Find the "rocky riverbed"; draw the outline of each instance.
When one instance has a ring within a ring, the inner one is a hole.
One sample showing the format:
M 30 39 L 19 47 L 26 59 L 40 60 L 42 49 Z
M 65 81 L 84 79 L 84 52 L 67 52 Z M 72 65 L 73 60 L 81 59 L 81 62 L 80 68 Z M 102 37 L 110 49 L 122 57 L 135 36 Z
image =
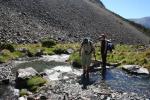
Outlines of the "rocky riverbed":
M 23 60 L 8 62 L 10 63 L 0 65 L 1 79 L 1 80 L 4 79 L 7 73 L 5 72 L 11 72 L 10 76 L 12 76 L 13 77 L 8 77 L 12 80 L 9 85 L 4 85 L 0 84 L 0 100 L 27 100 L 27 98 L 30 100 L 41 100 L 73 100 L 149 100 L 150 92 L 150 88 L 149 86 L 150 82 L 150 78 L 146 76 L 138 76 L 130 75 L 124 72 L 117 68 L 113 69 L 108 69 L 106 75 L 106 80 L 102 80 L 101 74 L 100 71 L 90 73 L 90 79 L 88 80 L 82 78 L 82 70 L 80 69 L 76 69 L 71 67 L 69 63 L 64 63 L 65 59 L 69 57 L 67 55 L 63 55 L 59 56 L 57 55 L 55 56 L 44 56 L 40 58 L 35 58 L 31 60 L 21 59 Z M 19 90 L 14 88 L 14 86 L 15 82 L 13 81 L 15 77 L 15 73 L 12 73 L 11 70 L 15 68 L 23 68 L 26 66 L 30 67 L 32 66 L 37 70 L 39 69 L 36 67 L 44 67 L 43 72 L 47 75 L 43 77 L 48 80 L 48 83 L 41 87 L 38 92 L 34 93 L 29 92 L 27 96 L 22 97 L 18 97 L 19 95 Z M 58 64 L 53 64 L 54 62 Z

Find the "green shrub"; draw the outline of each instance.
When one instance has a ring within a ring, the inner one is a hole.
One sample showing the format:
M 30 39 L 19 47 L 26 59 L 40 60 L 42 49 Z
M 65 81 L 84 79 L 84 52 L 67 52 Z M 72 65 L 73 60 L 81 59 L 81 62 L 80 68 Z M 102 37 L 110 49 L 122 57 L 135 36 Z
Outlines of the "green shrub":
M 53 52 L 56 54 L 68 54 L 67 50 L 63 48 L 54 48 Z
M 45 47 L 50 48 L 54 46 L 55 44 L 56 46 L 56 42 L 53 40 L 48 40 L 40 42 L 42 43 L 42 47 Z

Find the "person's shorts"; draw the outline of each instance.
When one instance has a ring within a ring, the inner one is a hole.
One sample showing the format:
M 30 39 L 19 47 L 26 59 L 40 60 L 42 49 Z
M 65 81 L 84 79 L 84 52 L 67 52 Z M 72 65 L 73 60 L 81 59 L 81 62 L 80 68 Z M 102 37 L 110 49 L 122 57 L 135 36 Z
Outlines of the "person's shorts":
M 91 54 L 89 55 L 81 55 L 81 62 L 82 66 L 90 66 L 91 62 Z

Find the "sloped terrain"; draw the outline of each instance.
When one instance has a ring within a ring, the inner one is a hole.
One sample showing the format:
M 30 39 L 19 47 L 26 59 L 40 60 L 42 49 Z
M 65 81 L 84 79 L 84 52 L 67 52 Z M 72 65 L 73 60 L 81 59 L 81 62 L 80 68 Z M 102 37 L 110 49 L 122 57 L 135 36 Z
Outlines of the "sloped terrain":
M 120 42 L 129 44 L 144 43 L 148 43 L 149 39 L 148 37 L 139 31 L 134 27 L 130 25 L 124 21 L 120 18 L 111 13 L 106 9 L 102 3 L 97 0 L 0 0 L 0 41 L 6 41 L 18 43 L 31 42 L 36 42 L 42 38 L 45 37 L 49 37 L 64 41 L 78 41 L 82 39 L 84 37 L 90 37 L 95 41 L 97 41 L 100 34 L 102 33 L 106 33 L 108 37 L 113 39 L 114 41 L 115 42 L 120 43 Z

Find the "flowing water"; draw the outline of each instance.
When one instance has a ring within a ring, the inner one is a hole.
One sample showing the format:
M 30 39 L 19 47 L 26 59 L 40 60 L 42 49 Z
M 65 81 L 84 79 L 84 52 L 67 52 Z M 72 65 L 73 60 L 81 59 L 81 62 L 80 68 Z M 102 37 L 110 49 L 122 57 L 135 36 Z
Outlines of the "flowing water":
M 105 82 L 101 80 L 101 73 L 99 72 L 90 74 L 90 80 L 91 80 L 95 83 L 104 82 L 106 86 L 108 86 L 115 90 L 122 92 L 132 92 L 137 93 L 140 95 L 144 95 L 148 97 L 150 97 L 150 76 L 139 76 L 127 74 L 127 73 L 118 68 L 113 68 L 115 69 L 107 69 Z M 68 59 L 69 55 L 63 55 L 57 56 L 59 55 L 56 55 L 52 56 L 44 56 L 40 58 L 36 58 L 28 60 L 26 59 L 19 61 L 15 61 L 16 67 L 12 70 L 15 75 L 16 70 L 20 68 L 32 67 L 38 71 L 39 72 L 43 72 L 47 73 L 50 80 L 58 80 L 63 78 L 64 79 L 68 78 L 70 75 L 74 74 L 78 76 L 79 76 L 82 74 L 82 70 L 72 68 L 70 64 L 65 62 Z M 0 85 L 0 94 L 5 95 L 3 94 L 10 89 L 6 86 L 6 87 Z M 68 74 L 63 75 L 61 74 L 66 73 Z

